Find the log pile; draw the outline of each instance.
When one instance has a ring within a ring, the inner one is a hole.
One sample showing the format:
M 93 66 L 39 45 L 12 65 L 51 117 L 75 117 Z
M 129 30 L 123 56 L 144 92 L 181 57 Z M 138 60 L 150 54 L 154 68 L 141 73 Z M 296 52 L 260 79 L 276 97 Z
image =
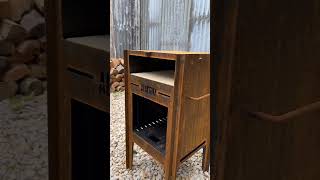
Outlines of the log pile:
M 110 64 L 110 91 L 113 92 L 124 91 L 125 89 L 125 79 L 124 74 L 125 70 L 124 65 L 124 60 L 122 59 L 111 59 Z
M 26 95 L 39 95 L 43 93 L 46 87 L 46 45 L 44 7 L 43 0 L 4 0 L 0 4 L 0 9 L 6 7 L 6 13 L 0 13 L 0 100 L 19 94 Z

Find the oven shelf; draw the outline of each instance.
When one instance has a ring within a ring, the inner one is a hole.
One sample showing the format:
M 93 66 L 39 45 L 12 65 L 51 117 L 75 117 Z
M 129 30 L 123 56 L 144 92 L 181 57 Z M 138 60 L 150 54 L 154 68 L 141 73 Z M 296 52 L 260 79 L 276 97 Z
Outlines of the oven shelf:
M 131 73 L 131 76 L 133 76 L 149 80 L 164 84 L 168 85 L 173 87 L 174 85 L 174 71 L 172 70 L 163 70 L 161 71 L 155 71 L 147 72 Z
M 149 123 L 135 128 L 134 131 L 136 134 L 147 142 L 153 147 L 157 149 L 164 157 L 165 154 L 166 138 L 167 118 L 160 118 L 160 119 L 152 121 Z
M 99 35 L 97 36 L 89 36 L 79 37 L 67 38 L 66 41 L 81 45 L 107 52 L 109 52 L 109 47 L 110 37 L 107 35 Z

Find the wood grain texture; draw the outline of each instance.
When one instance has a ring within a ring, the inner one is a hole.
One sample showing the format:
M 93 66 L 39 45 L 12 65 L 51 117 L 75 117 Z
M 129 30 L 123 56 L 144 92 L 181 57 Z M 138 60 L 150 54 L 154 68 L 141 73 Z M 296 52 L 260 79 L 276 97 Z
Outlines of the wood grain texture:
M 217 73 L 217 111 L 222 113 L 217 115 L 218 131 L 215 162 L 216 171 L 218 180 L 283 179 L 290 179 L 294 180 L 303 179 L 318 179 L 320 175 L 317 170 L 320 165 L 318 161 L 320 146 L 319 141 L 320 137 L 316 130 L 320 128 L 319 120 L 319 110 L 309 111 L 300 116 L 293 116 L 289 121 L 280 124 L 269 121 L 262 121 L 248 115 L 248 111 L 253 112 L 262 112 L 272 115 L 281 115 L 312 103 L 319 101 L 320 93 L 319 79 L 320 75 L 320 63 L 317 59 L 320 55 L 317 40 L 320 26 L 319 19 L 316 15 L 319 11 L 319 5 L 314 0 L 304 3 L 296 1 L 283 1 L 279 2 L 271 1 L 250 1 L 242 2 L 234 0 L 228 4 L 215 2 L 218 6 L 214 12 L 217 29 L 214 33 L 214 40 L 218 40 L 213 47 L 219 61 Z

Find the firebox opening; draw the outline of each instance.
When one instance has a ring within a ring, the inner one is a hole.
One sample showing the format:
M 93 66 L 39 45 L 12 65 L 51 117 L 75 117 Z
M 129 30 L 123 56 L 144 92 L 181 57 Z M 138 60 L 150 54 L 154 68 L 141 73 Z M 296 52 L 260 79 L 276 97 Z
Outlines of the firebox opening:
M 99 110 L 88 105 L 72 99 L 71 102 L 71 135 L 72 167 L 72 179 L 93 179 L 100 180 L 105 179 L 107 170 L 106 168 L 107 166 L 107 134 L 108 119 L 110 118 L 108 114 Z
M 133 108 L 133 129 L 135 133 L 146 141 L 164 155 L 165 155 L 166 136 L 167 122 L 168 110 L 166 107 L 147 99 L 137 95 L 133 94 L 132 100 Z

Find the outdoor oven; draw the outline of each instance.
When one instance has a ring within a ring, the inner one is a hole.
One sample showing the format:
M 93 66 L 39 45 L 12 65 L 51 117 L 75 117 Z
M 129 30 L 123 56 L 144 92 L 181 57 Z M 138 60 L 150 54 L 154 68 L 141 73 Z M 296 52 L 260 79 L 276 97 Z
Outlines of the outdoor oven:
M 65 71 L 66 76 L 66 102 L 70 108 L 70 114 L 68 114 L 70 126 L 71 144 L 71 159 L 72 179 L 105 179 L 107 170 L 108 142 L 107 130 L 109 123 L 109 89 L 107 85 L 109 77 L 107 70 L 107 52 L 99 47 L 93 47 L 99 43 L 105 44 L 107 42 L 104 38 L 88 37 L 83 37 L 81 38 L 74 38 L 66 39 L 64 43 L 64 57 L 67 63 Z
M 62 8 L 62 39 L 61 43 L 63 60 L 64 86 L 66 133 L 68 140 L 64 150 L 66 154 L 66 166 L 68 173 L 66 179 L 74 179 L 101 180 L 107 177 L 109 139 L 108 134 L 108 129 L 110 117 L 109 110 L 109 37 L 109 19 L 108 2 L 100 1 L 90 1 L 80 0 L 76 2 L 69 0 L 61 0 Z
M 209 166 L 210 120 L 210 59 L 208 53 L 179 52 L 171 51 L 125 51 L 126 81 L 126 167 L 132 169 L 133 159 L 133 146 L 135 142 L 138 145 L 164 166 L 166 179 L 175 179 L 177 169 L 179 165 L 203 147 L 203 170 L 208 170 Z

